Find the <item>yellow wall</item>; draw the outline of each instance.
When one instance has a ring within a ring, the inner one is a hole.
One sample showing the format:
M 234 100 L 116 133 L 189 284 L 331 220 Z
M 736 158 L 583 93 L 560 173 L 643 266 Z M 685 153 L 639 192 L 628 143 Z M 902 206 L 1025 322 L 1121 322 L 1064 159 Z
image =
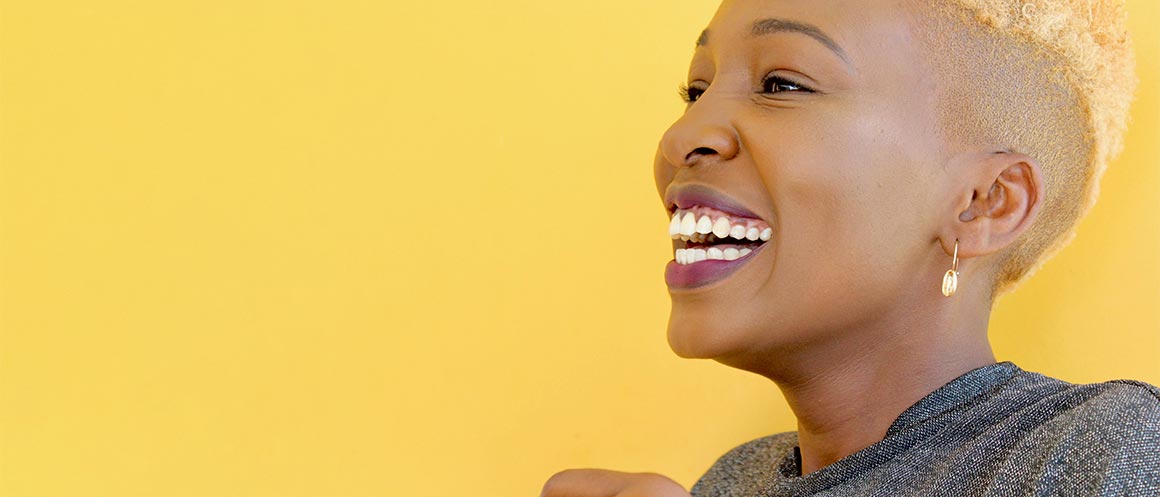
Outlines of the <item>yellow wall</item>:
M 669 304 L 661 273 L 671 253 L 650 171 L 659 135 L 682 110 L 675 91 L 685 73 L 693 41 L 717 2 L 587 1 L 426 2 L 173 0 L 153 1 L 3 0 L 0 21 L 0 493 L 4 496 L 532 496 L 555 470 L 579 466 L 662 472 L 689 486 L 721 452 L 747 439 L 793 428 L 793 419 L 773 384 L 710 361 L 681 360 L 669 351 L 663 332 Z M 1024 367 L 1078 382 L 1130 377 L 1160 384 L 1160 39 L 1153 28 L 1160 14 L 1153 0 L 1129 1 L 1143 80 L 1125 155 L 1107 171 L 1100 201 L 1069 248 L 997 308 L 991 330 L 998 355 Z

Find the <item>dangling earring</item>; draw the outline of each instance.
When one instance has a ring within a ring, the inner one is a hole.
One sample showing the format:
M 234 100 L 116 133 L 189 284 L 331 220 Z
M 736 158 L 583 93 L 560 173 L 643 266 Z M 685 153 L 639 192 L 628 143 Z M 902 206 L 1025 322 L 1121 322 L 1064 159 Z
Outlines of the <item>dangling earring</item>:
M 958 257 L 957 259 L 958 240 L 956 237 L 952 264 L 952 268 L 944 274 L 942 285 L 942 292 L 944 296 L 950 297 L 956 291 L 957 287 L 958 274 L 957 267 Z

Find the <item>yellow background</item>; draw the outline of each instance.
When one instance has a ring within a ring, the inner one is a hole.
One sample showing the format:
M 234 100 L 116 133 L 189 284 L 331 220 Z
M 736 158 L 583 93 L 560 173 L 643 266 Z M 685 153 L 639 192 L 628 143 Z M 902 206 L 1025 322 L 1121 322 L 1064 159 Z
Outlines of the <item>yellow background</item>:
M 688 486 L 725 450 L 757 436 L 794 429 L 793 418 L 772 383 L 709 361 L 680 360 L 668 348 L 664 334 L 669 302 L 662 275 L 671 251 L 650 170 L 656 141 L 682 108 L 676 96 L 696 36 L 716 8 L 716 2 L 676 1 L 504 2 L 4 0 L 0 12 L 0 465 L 0 494 L 7 496 L 533 496 L 554 471 L 574 466 L 662 472 Z M 991 332 L 999 359 L 1079 383 L 1125 377 L 1160 383 L 1160 54 L 1158 6 L 1151 0 L 1129 1 L 1142 81 L 1125 153 L 1107 170 L 1100 199 L 1073 244 L 995 310 Z

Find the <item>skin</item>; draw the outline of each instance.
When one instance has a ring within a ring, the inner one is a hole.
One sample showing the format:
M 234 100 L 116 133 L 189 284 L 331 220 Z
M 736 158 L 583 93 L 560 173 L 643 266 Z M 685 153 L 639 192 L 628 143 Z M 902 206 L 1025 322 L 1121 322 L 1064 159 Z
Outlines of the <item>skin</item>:
M 699 96 L 661 137 L 653 167 L 659 197 L 673 186 L 700 182 L 734 198 L 773 226 L 772 243 L 731 276 L 697 289 L 670 289 L 672 307 L 668 330 L 669 345 L 682 358 L 707 358 L 766 377 L 778 386 L 797 419 L 804 475 L 882 440 L 890 424 L 911 404 L 969 370 L 996 362 L 986 335 L 991 306 L 990 283 L 1005 248 L 1031 225 L 1042 205 L 1043 176 L 1036 158 L 1006 150 L 1002 144 L 951 144 L 939 129 L 935 107 L 938 81 L 914 32 L 923 26 L 906 0 L 724 0 L 694 51 L 687 82 Z M 681 486 L 663 475 L 573 468 L 554 474 L 544 488 L 543 497 L 688 496 Z M 844 58 L 813 37 L 792 30 L 752 36 L 753 22 L 771 17 L 815 25 L 841 48 Z M 957 292 L 949 299 L 940 292 L 942 276 L 950 267 L 957 238 L 960 274 Z M 770 74 L 791 81 L 762 84 Z

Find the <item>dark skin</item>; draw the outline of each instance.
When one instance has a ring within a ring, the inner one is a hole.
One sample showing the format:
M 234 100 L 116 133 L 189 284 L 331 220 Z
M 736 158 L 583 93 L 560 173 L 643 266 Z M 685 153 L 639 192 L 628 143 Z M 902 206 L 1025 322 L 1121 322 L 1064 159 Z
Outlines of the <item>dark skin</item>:
M 698 41 L 687 77 L 694 101 L 660 139 L 653 169 L 659 195 L 678 185 L 700 182 L 732 197 L 773 226 L 772 244 L 727 278 L 693 289 L 670 289 L 672 308 L 667 335 L 671 348 L 682 358 L 707 358 L 767 377 L 778 386 L 797 419 L 803 474 L 811 473 L 883 439 L 889 426 L 908 406 L 969 370 L 996 362 L 986 335 L 991 305 L 990 284 L 1002 254 L 1033 222 L 1042 205 L 1043 175 L 1036 159 L 995 144 L 948 143 L 937 131 L 936 80 L 913 33 L 922 27 L 905 0 L 725 0 Z M 555 474 L 544 487 L 543 497 L 689 496 L 682 486 L 662 475 L 573 468 Z M 950 267 L 957 238 L 960 276 L 957 292 L 949 299 L 940 292 L 942 276 Z M 769 18 L 794 22 L 764 22 L 755 33 L 754 24 Z M 833 44 L 809 33 L 826 35 Z

